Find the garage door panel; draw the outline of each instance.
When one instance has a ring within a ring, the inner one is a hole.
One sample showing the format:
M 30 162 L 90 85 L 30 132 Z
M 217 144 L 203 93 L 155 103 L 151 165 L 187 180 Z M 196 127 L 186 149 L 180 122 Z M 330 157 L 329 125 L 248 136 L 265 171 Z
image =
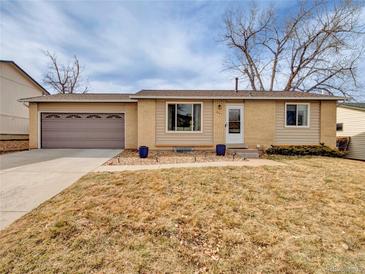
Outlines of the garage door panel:
M 77 127 L 78 126 L 72 127 L 62 127 L 62 130 L 60 130 L 60 127 L 48 127 L 47 125 L 43 125 L 43 133 L 54 133 L 62 135 L 65 134 L 75 134 L 73 133 L 83 134 L 96 133 L 94 132 L 99 131 L 96 136 L 101 136 L 102 134 L 113 135 L 117 133 L 124 134 L 124 130 L 117 128 L 110 127 L 112 128 L 104 127 L 87 127 L 83 126 Z M 115 125 L 120 127 L 122 125 Z M 66 129 L 68 130 L 63 130 Z
M 51 141 L 47 141 L 46 145 L 43 145 L 43 148 L 80 148 L 80 142 L 79 141 L 69 140 L 65 140 L 61 143 L 57 140 L 53 141 L 49 140 Z M 87 140 L 88 141 L 84 141 L 89 145 L 87 146 L 82 146 L 81 148 L 96 148 L 94 149 L 101 148 L 111 148 L 109 149 L 122 148 L 120 147 L 116 147 L 115 145 L 116 141 L 120 141 L 118 140 L 103 140 L 102 145 L 101 145 L 99 141 L 95 141 Z
M 108 128 L 102 127 L 88 127 L 90 128 L 84 127 L 67 127 L 67 131 L 60 131 L 59 128 L 47 128 L 45 125 L 43 131 L 45 133 L 51 132 L 49 133 L 66 134 L 71 134 L 76 133 L 80 134 L 85 133 L 96 133 L 94 132 L 99 131 L 97 134 L 107 134 L 124 133 L 124 131 L 119 129 Z M 63 130 L 66 127 L 62 127 Z M 120 125 L 115 125 L 118 126 L 122 126 Z
M 110 124 L 124 122 L 122 118 L 120 119 L 110 119 L 104 118 L 106 119 L 97 119 L 99 120 L 93 119 L 67 119 L 53 120 L 55 119 L 49 120 L 45 119 L 42 121 L 47 122 L 49 122 L 59 124 L 69 124 L 70 121 L 77 121 L 82 123 L 95 124 L 96 124 L 95 122 L 103 121 L 103 123 L 107 123 Z
M 42 143 L 42 148 L 124 148 L 125 140 L 124 141 L 125 129 L 124 114 L 117 113 L 113 114 L 85 113 L 42 113 L 42 127 L 41 131 Z
M 88 143 L 91 142 L 96 143 L 103 142 L 103 144 L 107 142 L 112 143 L 119 141 L 120 141 L 120 138 L 116 139 L 117 138 L 89 138 L 85 137 L 83 140 Z M 79 140 L 68 136 L 64 137 L 62 142 L 73 143 L 79 143 Z M 47 139 L 47 143 L 49 143 L 54 142 L 52 143 L 60 142 L 60 138 L 54 137 L 56 138 L 49 138 Z

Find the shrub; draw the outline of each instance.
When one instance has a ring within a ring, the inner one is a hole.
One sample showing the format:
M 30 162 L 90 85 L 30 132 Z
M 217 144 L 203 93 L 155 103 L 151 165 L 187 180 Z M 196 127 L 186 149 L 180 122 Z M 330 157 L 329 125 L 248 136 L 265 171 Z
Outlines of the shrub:
M 333 149 L 329 147 L 322 144 L 320 145 L 273 145 L 268 149 L 266 151 L 267 154 L 274 154 L 294 156 L 303 156 L 308 155 L 317 156 L 340 157 L 344 157 L 346 154 L 346 152 L 340 151 L 337 149 Z
M 351 141 L 351 137 L 337 137 L 336 140 L 336 144 L 337 148 L 341 151 L 347 151 L 349 150 L 349 146 Z

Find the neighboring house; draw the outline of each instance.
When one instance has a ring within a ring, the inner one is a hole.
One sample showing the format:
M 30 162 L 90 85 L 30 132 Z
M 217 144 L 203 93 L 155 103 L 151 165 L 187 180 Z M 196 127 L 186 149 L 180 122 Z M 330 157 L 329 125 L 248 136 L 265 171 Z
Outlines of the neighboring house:
M 5 139 L 17 139 L 28 138 L 29 112 L 28 108 L 25 104 L 18 101 L 21 98 L 49 94 L 46 90 L 13 61 L 8 61 L 0 60 L 0 140 Z
M 135 94 L 62 94 L 21 99 L 20 101 L 29 103 L 30 117 L 30 148 L 120 148 L 135 149 L 144 144 L 152 149 L 170 149 L 182 147 L 196 149 L 213 149 L 216 144 L 244 145 L 253 148 L 259 147 L 266 148 L 273 144 L 317 144 L 324 143 L 333 148 L 336 144 L 336 104 L 340 97 L 298 92 L 260 92 L 225 90 L 143 90 Z
M 365 160 L 365 103 L 344 103 L 337 106 L 337 136 L 342 137 L 351 137 L 349 148 L 349 158 Z

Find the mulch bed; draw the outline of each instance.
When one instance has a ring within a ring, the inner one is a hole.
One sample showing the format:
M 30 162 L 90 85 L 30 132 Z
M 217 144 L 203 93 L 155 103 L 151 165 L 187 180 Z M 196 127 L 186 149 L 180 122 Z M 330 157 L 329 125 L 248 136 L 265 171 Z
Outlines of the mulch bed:
M 143 159 L 139 157 L 139 153 L 135 150 L 125 150 L 116 156 L 105 163 L 105 165 L 147 165 L 166 164 L 183 163 L 206 162 L 229 161 L 244 161 L 244 158 L 236 154 L 227 154 L 224 156 L 216 156 L 215 152 L 207 151 L 180 152 L 168 151 L 150 151 L 148 157 Z
M 0 154 L 2 154 L 17 151 L 28 150 L 29 148 L 29 141 L 27 140 L 0 140 Z

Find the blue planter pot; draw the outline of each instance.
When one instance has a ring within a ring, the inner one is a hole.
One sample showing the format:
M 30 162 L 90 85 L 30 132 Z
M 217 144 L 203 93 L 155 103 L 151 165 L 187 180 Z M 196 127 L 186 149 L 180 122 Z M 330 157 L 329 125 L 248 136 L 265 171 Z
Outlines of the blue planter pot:
M 148 157 L 148 153 L 149 149 L 147 146 L 140 146 L 138 152 L 139 150 L 139 157 L 142 158 L 146 158 Z
M 226 145 L 224 144 L 217 144 L 216 147 L 216 155 L 219 156 L 224 156 L 226 151 Z

